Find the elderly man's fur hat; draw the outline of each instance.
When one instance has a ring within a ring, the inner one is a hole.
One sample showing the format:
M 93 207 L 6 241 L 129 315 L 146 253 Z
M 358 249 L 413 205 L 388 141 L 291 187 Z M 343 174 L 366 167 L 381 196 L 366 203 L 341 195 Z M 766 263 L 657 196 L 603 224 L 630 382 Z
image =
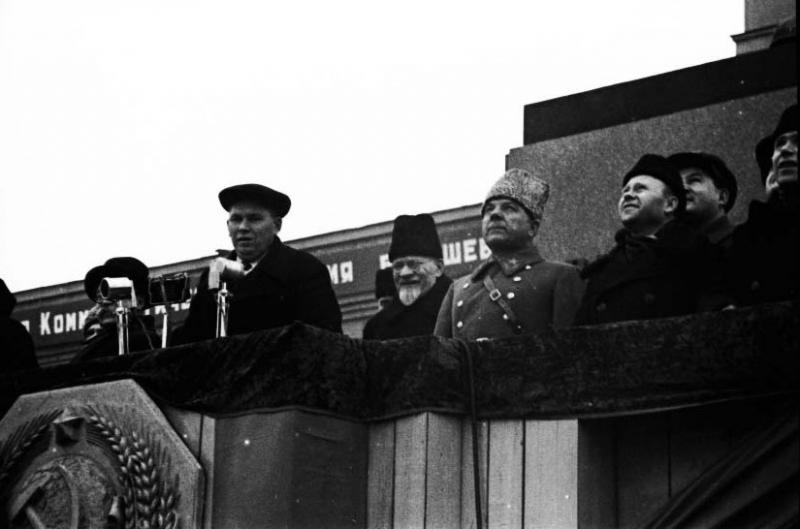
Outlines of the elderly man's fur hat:
M 514 200 L 524 207 L 532 219 L 538 220 L 542 218 L 544 207 L 549 197 L 549 184 L 542 179 L 523 169 L 514 168 L 509 170 L 490 188 L 482 207 L 482 212 L 486 207 L 487 202 L 492 199 L 503 198 Z
M 393 261 L 398 258 L 409 256 L 421 256 L 439 259 L 443 259 L 443 253 L 433 217 L 428 214 L 420 214 L 416 215 L 399 215 L 394 222 L 392 237 L 389 253 L 389 260 Z

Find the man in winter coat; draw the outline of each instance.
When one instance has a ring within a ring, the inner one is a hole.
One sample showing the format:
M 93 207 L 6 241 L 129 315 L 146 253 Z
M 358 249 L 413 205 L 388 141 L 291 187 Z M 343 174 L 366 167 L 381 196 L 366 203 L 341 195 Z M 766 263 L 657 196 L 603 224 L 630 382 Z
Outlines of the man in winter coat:
M 392 339 L 432 334 L 441 303 L 452 281 L 444 273 L 442 249 L 433 218 L 426 213 L 414 216 L 402 215 L 395 219 L 389 253 L 392 269 L 393 280 L 397 293 L 388 305 L 370 319 L 365 326 L 363 334 L 364 339 Z
M 737 182 L 735 176 L 722 159 L 712 154 L 701 152 L 682 152 L 668 156 L 668 161 L 673 164 L 680 173 L 686 193 L 686 208 L 684 220 L 691 227 L 708 238 L 711 243 L 723 252 L 731 247 L 734 225 L 727 215 L 735 203 L 737 192 Z
M 21 323 L 11 318 L 11 314 L 16 304 L 16 298 L 9 290 L 4 281 L 0 278 L 0 376 L 8 374 L 16 371 L 34 369 L 38 368 L 38 363 L 35 355 L 33 342 L 28 332 Z
M 627 320 L 665 317 L 690 313 L 707 308 L 721 308 L 725 300 L 717 299 L 718 289 L 711 281 L 711 273 L 715 263 L 712 249 L 707 239 L 690 228 L 679 220 L 686 207 L 685 191 L 678 170 L 662 156 L 645 154 L 623 178 L 618 210 L 623 227 L 615 236 L 616 244 L 612 250 L 586 267 L 582 274 L 588 281 L 585 294 L 576 318 L 575 324 L 596 324 Z
M 378 303 L 378 310 L 381 310 L 387 307 L 397 295 L 397 293 L 393 277 L 393 272 L 391 268 L 384 268 L 376 271 L 375 278 L 375 298 Z
M 766 202 L 755 200 L 751 202 L 747 221 L 737 227 L 734 233 L 729 264 L 729 285 L 737 305 L 746 305 L 797 298 L 800 294 L 798 287 L 798 246 L 800 242 L 800 201 L 798 197 L 797 160 L 797 104 L 784 111 L 775 130 L 759 142 L 756 148 L 756 156 L 767 198 Z
M 576 268 L 568 264 L 545 260 L 540 254 L 534 242 L 542 219 L 544 207 L 549 195 L 549 186 L 545 181 L 522 169 L 510 169 L 490 188 L 482 207 L 482 235 L 492 255 L 470 274 L 455 281 L 448 291 L 438 315 L 435 331 L 435 335 L 470 340 L 507 337 L 527 333 L 534 333 L 571 324 L 583 291 L 583 285 Z
M 113 357 L 119 354 L 118 334 L 115 302 L 101 297 L 98 291 L 103 278 L 129 278 L 133 284 L 137 299 L 136 308 L 130 308 L 128 330 L 129 352 L 152 350 L 160 347 L 160 339 L 155 330 L 154 317 L 141 312 L 147 305 L 149 269 L 144 263 L 134 257 L 115 257 L 108 260 L 102 265 L 93 268 L 87 272 L 84 281 L 84 288 L 87 295 L 95 304 L 89 312 L 83 327 L 84 341 L 83 348 L 71 359 L 71 363 L 78 363 L 105 357 Z
M 296 320 L 335 332 L 341 333 L 341 313 L 326 266 L 310 254 L 284 245 L 277 235 L 282 225 L 282 220 L 292 204 L 288 195 L 259 184 L 244 184 L 223 189 L 219 194 L 220 205 L 229 213 L 227 224 L 234 250 L 227 257 L 242 264 L 245 276 L 227 286 L 231 294 L 227 334 L 231 335 L 288 325 Z M 217 308 L 214 292 L 208 288 L 208 269 L 201 276 L 184 325 L 173 333 L 173 342 L 177 344 L 192 342 L 215 337 Z

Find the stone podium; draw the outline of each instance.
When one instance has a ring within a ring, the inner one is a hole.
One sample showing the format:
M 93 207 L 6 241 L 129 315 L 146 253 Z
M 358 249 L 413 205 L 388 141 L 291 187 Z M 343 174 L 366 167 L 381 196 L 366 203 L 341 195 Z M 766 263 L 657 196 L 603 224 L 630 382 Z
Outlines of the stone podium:
M 793 488 L 799 474 L 796 402 L 800 386 L 800 312 L 796 301 L 722 312 L 561 330 L 485 342 L 464 342 L 426 337 L 381 342 L 356 340 L 299 324 L 284 328 L 0 378 L 0 520 L 11 527 L 240 528 L 340 528 L 475 527 L 480 509 L 485 528 L 670 527 L 676 519 L 688 526 L 709 526 L 696 520 L 722 520 L 723 526 L 777 525 L 798 516 L 800 506 Z
M 160 409 L 132 379 L 21 396 L 0 424 L 0 487 L 10 528 L 101 528 L 112 527 L 164 529 L 260 527 L 364 527 L 367 427 L 360 423 L 309 410 L 292 409 L 260 411 L 214 417 L 165 405 Z

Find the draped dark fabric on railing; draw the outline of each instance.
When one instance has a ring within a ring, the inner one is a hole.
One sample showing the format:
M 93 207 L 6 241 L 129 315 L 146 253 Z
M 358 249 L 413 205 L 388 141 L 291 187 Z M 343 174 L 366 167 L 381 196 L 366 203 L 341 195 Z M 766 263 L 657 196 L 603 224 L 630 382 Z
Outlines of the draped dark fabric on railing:
M 788 302 L 714 313 L 568 329 L 501 340 L 469 343 L 474 361 L 475 396 L 480 417 L 572 417 L 618 414 L 663 407 L 694 405 L 718 400 L 798 393 L 799 389 L 800 303 Z M 240 412 L 260 408 L 299 406 L 360 419 L 371 420 L 428 410 L 466 414 L 470 405 L 465 377 L 463 343 L 432 337 L 377 342 L 353 339 L 297 323 L 288 327 L 166 349 L 23 373 L 0 380 L 0 407 L 4 413 L 20 394 L 123 378 L 134 378 L 155 400 L 178 407 L 213 414 Z
M 798 471 L 798 417 L 795 405 L 784 415 L 777 416 L 770 426 L 749 436 L 741 442 L 725 457 L 709 468 L 692 483 L 660 509 L 641 527 L 645 529 L 662 529 L 678 527 L 729 528 L 734 527 L 789 528 L 798 526 L 798 486 L 800 482 Z

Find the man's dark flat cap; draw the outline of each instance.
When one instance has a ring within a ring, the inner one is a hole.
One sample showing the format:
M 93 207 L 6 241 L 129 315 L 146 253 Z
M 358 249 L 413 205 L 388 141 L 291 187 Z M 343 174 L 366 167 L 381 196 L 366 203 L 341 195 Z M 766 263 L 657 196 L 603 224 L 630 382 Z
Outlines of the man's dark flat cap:
M 662 181 L 677 197 L 679 201 L 677 212 L 681 213 L 685 211 L 686 200 L 685 189 L 681 178 L 679 172 L 674 165 L 663 156 L 652 154 L 644 154 L 637 162 L 631 170 L 626 173 L 623 179 L 622 186 L 624 187 L 630 179 L 637 176 L 644 175 L 650 176 Z
M 783 112 L 776 128 L 772 134 L 761 139 L 756 146 L 756 158 L 761 174 L 762 185 L 766 183 L 766 179 L 772 167 L 772 156 L 774 152 L 774 142 L 777 137 L 787 132 L 798 130 L 798 126 L 797 103 L 789 107 Z
M 729 195 L 728 202 L 724 208 L 727 213 L 734 205 L 737 196 L 738 190 L 737 182 L 735 176 L 722 159 L 712 154 L 698 151 L 675 153 L 666 159 L 673 164 L 678 171 L 693 167 L 701 170 L 711 178 L 717 188 L 727 190 Z
M 92 301 L 96 300 L 98 287 L 103 278 L 110 277 L 126 277 L 133 281 L 137 295 L 147 296 L 148 290 L 148 282 L 149 270 L 147 266 L 139 260 L 133 257 L 115 257 L 109 259 L 102 265 L 93 268 L 88 271 L 84 280 L 84 287 L 87 295 Z
M 236 203 L 243 202 L 254 202 L 268 209 L 275 217 L 284 217 L 288 212 L 291 206 L 291 201 L 288 196 L 280 192 L 259 184 L 242 184 L 223 189 L 219 194 L 219 200 L 223 208 L 228 212 Z

